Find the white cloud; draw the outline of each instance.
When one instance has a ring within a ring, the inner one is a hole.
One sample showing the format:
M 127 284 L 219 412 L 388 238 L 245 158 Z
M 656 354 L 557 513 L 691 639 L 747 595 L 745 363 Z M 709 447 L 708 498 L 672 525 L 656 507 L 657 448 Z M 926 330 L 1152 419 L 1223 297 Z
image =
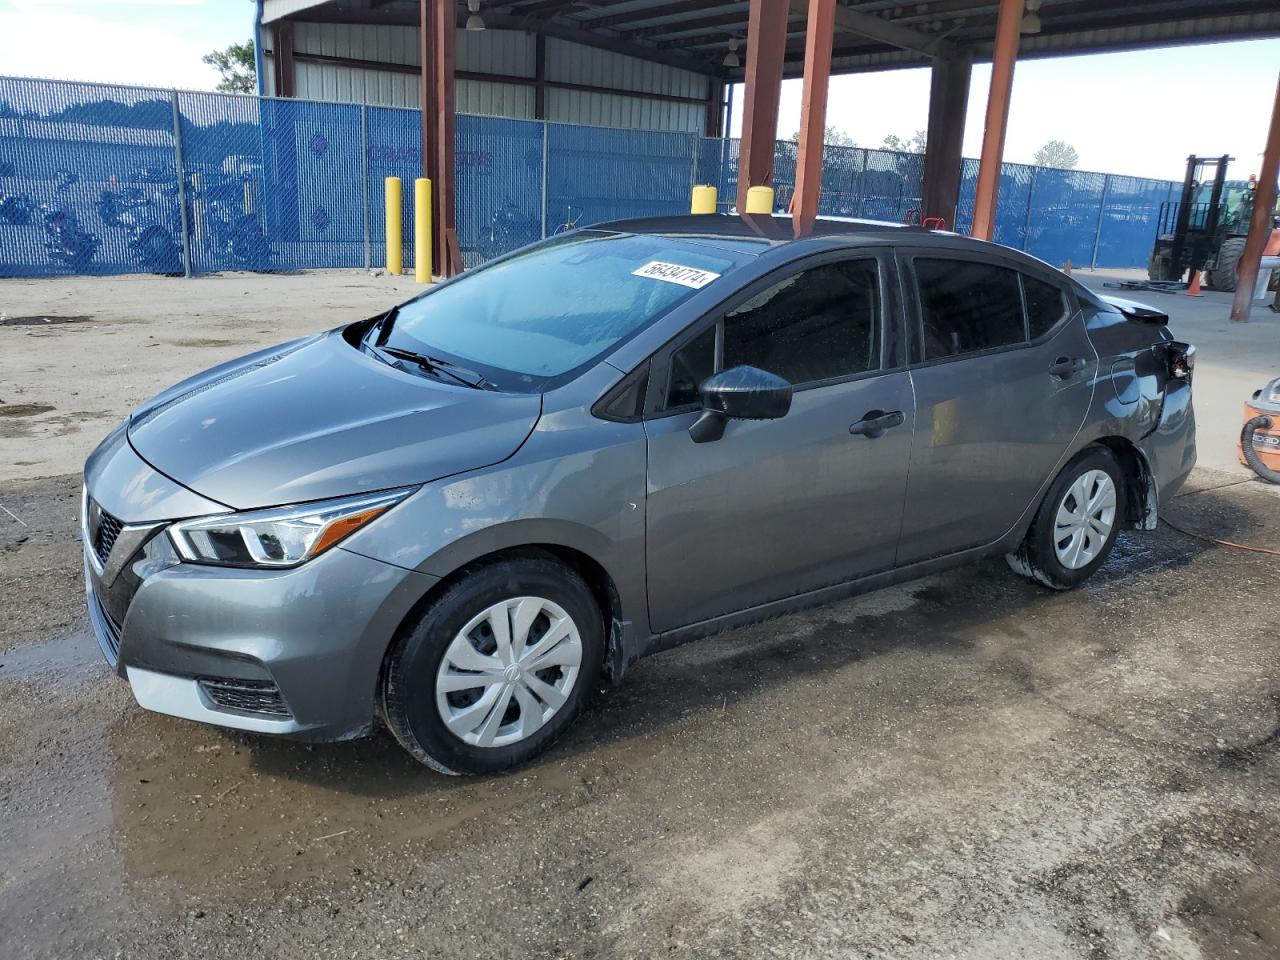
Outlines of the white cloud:
M 203 6 L 208 0 L 11 0 L 12 7 L 25 10 L 44 9 L 53 7 L 72 8 L 83 10 L 146 6 L 183 7 Z
M 1229 176 L 1243 178 L 1258 169 L 1275 89 L 1275 65 L 1280 54 L 1280 40 L 1258 40 L 1068 58 L 1029 60 L 1017 66 L 1005 152 L 1007 160 L 1028 164 L 1039 147 L 1051 139 L 1064 139 L 1078 148 L 1082 170 L 1182 180 L 1188 154 L 1217 156 L 1225 152 L 1237 157 Z M 927 125 L 930 76 L 927 68 L 833 77 L 826 123 L 848 132 L 860 146 L 878 147 L 887 133 L 906 138 Z M 975 158 L 980 152 L 990 78 L 989 64 L 974 67 L 964 141 L 964 155 Z M 798 128 L 801 82 L 785 81 L 779 115 L 779 136 L 788 137 Z M 740 130 L 743 85 L 735 85 L 734 134 Z
M 218 80 L 217 72 L 201 62 L 201 57 L 215 46 L 208 40 L 183 36 L 140 18 L 107 16 L 106 3 L 74 3 L 47 4 L 20 0 L 0 9 L 0 64 L 5 75 L 43 77 L 211 90 Z M 81 11 L 88 7 L 104 8 L 100 14 Z M 138 5 L 140 0 L 128 0 L 131 5 Z

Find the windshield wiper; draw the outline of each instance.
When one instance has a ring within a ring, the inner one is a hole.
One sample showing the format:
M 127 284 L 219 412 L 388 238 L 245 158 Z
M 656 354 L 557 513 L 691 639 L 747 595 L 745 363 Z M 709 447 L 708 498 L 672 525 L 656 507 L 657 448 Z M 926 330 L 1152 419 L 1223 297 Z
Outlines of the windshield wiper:
M 388 339 L 391 331 L 399 312 L 399 305 L 393 307 L 375 321 L 370 328 L 366 337 L 377 334 L 373 341 L 375 346 L 382 346 Z
M 413 363 L 429 374 L 435 375 L 442 374 L 473 389 L 496 391 L 497 387 L 478 373 L 462 366 L 448 361 L 393 346 L 377 346 L 378 350 L 387 355 Z

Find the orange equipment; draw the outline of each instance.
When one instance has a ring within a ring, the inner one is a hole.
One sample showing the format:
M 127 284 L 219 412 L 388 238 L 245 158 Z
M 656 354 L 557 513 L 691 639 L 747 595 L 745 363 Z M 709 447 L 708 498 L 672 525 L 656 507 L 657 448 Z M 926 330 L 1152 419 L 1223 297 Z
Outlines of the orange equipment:
M 1276 378 L 1261 390 L 1255 392 L 1250 400 L 1244 406 L 1244 426 L 1237 445 L 1240 461 L 1251 468 L 1261 477 L 1270 482 L 1280 484 L 1280 378 Z

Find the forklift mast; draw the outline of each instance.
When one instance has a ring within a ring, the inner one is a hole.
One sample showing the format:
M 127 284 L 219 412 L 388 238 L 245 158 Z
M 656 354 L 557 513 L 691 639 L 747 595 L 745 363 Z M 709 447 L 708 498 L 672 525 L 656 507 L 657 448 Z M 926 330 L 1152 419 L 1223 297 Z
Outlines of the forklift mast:
M 1192 155 L 1188 159 L 1187 168 L 1172 241 L 1171 260 L 1173 264 L 1182 264 L 1187 242 L 1191 239 L 1190 268 L 1194 271 L 1202 270 L 1214 252 L 1221 211 L 1221 201 L 1228 165 L 1234 158 L 1226 155 L 1216 158 L 1203 158 Z M 1211 174 L 1213 183 L 1209 203 L 1196 205 L 1195 198 Z

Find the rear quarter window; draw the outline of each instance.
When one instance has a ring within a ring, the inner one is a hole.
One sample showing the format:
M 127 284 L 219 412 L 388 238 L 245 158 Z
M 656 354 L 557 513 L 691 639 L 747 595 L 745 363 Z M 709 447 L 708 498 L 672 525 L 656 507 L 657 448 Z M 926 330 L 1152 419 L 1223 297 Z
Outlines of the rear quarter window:
M 919 298 L 923 331 L 924 360 L 938 360 L 1023 343 L 1027 340 L 1019 275 L 1011 269 L 965 260 L 917 258 L 913 263 Z
M 1023 281 L 1029 325 L 1029 333 L 1032 340 L 1041 337 L 1070 316 L 1071 312 L 1070 302 L 1065 291 L 1052 284 L 1023 275 Z

